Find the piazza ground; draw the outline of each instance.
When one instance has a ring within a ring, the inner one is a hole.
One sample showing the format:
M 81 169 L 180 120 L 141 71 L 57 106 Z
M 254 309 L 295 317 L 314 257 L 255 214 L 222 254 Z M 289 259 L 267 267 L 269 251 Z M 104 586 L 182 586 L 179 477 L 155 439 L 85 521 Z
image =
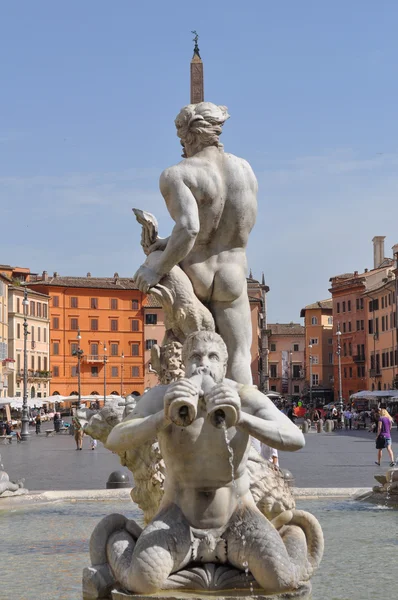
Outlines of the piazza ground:
M 112 471 L 119 470 L 131 476 L 128 470 L 120 465 L 118 456 L 105 449 L 100 442 L 94 452 L 90 448 L 90 438 L 84 436 L 83 451 L 76 451 L 74 437 L 64 434 L 46 437 L 45 430 L 51 428 L 51 424 L 43 423 L 41 434 L 37 436 L 31 427 L 30 442 L 17 444 L 15 440 L 11 445 L 0 445 L 0 452 L 5 469 L 12 481 L 25 477 L 25 486 L 31 491 L 56 490 L 86 490 L 105 489 L 107 479 Z M 310 433 L 306 435 L 306 447 L 295 453 L 280 452 L 281 467 L 289 469 L 294 474 L 296 487 L 305 488 L 338 488 L 369 488 L 375 484 L 374 474 L 381 470 L 373 463 L 376 459 L 375 439 L 373 434 L 361 431 L 343 431 L 330 434 Z M 395 426 L 392 435 L 394 452 L 398 452 L 398 433 Z M 387 454 L 384 450 L 382 467 L 385 472 L 388 466 Z

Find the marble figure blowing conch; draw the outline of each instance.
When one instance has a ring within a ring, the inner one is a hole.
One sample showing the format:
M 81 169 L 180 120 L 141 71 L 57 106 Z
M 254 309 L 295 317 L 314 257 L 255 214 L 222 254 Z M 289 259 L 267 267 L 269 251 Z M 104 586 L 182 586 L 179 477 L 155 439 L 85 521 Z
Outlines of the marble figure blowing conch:
M 251 320 L 246 285 L 246 243 L 255 219 L 257 183 L 250 166 L 244 161 L 224 152 L 218 140 L 223 123 L 228 117 L 227 109 L 208 103 L 185 106 L 176 119 L 177 131 L 184 147 L 184 160 L 161 175 L 161 191 L 176 225 L 167 240 L 158 239 L 156 218 L 146 212 L 135 210 L 136 217 L 143 226 L 141 243 L 148 258 L 134 276 L 140 289 L 158 295 L 165 309 L 166 336 L 157 356 L 161 384 L 146 392 L 117 425 L 104 422 L 102 433 L 92 433 L 101 423 L 101 415 L 97 415 L 95 427 L 89 423 L 87 430 L 100 438 L 108 449 L 122 456 L 134 456 L 134 469 L 144 455 L 144 449 L 158 444 L 165 472 L 160 502 L 143 531 L 134 521 L 120 515 L 108 515 L 96 526 L 90 541 L 91 568 L 84 570 L 83 585 L 87 598 L 105 598 L 113 587 L 135 595 L 177 589 L 214 591 L 255 589 L 275 597 L 290 593 L 292 597 L 300 597 L 311 588 L 309 581 L 323 555 L 323 535 L 318 521 L 308 513 L 295 509 L 294 501 L 275 503 L 275 491 L 259 502 L 253 483 L 253 465 L 263 462 L 260 456 L 252 460 L 251 436 L 279 450 L 296 451 L 304 446 L 303 433 L 252 384 L 250 369 Z M 264 468 L 261 475 L 275 481 L 269 470 Z

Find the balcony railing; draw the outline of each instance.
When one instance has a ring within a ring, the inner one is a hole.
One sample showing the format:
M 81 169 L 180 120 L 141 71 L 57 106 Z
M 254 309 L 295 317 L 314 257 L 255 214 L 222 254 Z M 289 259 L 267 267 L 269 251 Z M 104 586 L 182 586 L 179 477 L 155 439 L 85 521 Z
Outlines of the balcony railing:
M 353 358 L 354 362 L 359 363 L 365 362 L 365 356 L 363 355 L 354 355 Z
M 85 357 L 84 357 L 87 363 L 103 363 L 104 361 L 104 356 L 98 355 L 85 355 Z
M 380 369 L 370 369 L 369 373 L 370 377 L 379 377 L 381 376 L 381 372 Z
M 28 370 L 27 374 L 28 376 L 28 380 L 42 379 L 48 380 L 52 378 L 52 372 L 50 371 L 38 371 Z M 22 379 L 24 376 L 24 370 L 21 370 L 17 371 L 16 376 L 18 379 Z

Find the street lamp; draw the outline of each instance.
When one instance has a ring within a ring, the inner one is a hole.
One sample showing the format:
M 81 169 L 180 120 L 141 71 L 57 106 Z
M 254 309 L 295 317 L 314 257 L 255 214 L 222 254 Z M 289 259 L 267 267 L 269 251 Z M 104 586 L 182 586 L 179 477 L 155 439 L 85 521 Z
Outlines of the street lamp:
M 27 347 L 28 325 L 27 321 L 28 301 L 27 297 L 28 295 L 27 289 L 25 286 L 24 293 L 24 298 L 22 302 L 24 315 L 24 321 L 23 325 L 24 331 L 24 340 L 23 353 L 24 361 L 23 384 L 23 396 L 21 436 L 21 441 L 28 441 L 29 437 L 29 428 L 28 405 L 27 401 L 28 395 L 28 370 Z
M 106 370 L 107 358 L 106 354 L 107 350 L 106 346 L 106 342 L 103 342 L 104 360 L 104 405 L 105 407 L 106 399 Z
M 289 353 L 290 362 L 289 366 L 290 376 L 290 392 L 291 400 L 293 400 L 293 381 L 292 362 L 292 352 Z
M 124 361 L 125 355 L 124 357 L 124 353 L 122 350 L 121 359 L 121 397 L 123 397 L 123 384 L 124 366 Z
M 310 408 L 313 408 L 312 401 L 312 357 L 312 344 L 309 344 L 309 362 L 310 382 Z
M 344 423 L 343 408 L 342 385 L 341 361 L 341 335 L 340 326 L 338 322 L 336 334 L 337 336 L 337 345 L 338 367 L 339 389 L 339 399 L 340 419 L 342 424 Z
M 78 387 L 78 399 L 77 408 L 80 409 L 81 407 L 81 359 L 84 352 L 83 351 L 80 347 L 81 334 L 80 333 L 80 327 L 77 334 L 78 346 L 77 350 L 72 353 L 72 355 L 77 356 L 78 361 L 77 365 Z

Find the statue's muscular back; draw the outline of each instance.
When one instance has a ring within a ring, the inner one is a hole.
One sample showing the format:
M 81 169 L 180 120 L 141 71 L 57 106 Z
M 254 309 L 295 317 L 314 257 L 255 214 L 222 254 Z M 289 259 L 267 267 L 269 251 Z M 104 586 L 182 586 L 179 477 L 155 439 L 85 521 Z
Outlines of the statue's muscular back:
M 225 297 L 215 299 L 230 301 L 239 296 L 245 283 L 247 265 L 245 251 L 249 234 L 254 225 L 257 211 L 257 181 L 250 166 L 246 161 L 231 154 L 224 153 L 222 149 L 213 146 L 208 147 L 168 170 L 174 177 L 181 178 L 193 195 L 197 203 L 200 222 L 200 230 L 192 250 L 182 263 L 182 267 L 187 273 L 194 285 L 195 291 L 201 300 L 208 301 L 223 293 Z M 220 281 L 217 286 L 217 276 Z

